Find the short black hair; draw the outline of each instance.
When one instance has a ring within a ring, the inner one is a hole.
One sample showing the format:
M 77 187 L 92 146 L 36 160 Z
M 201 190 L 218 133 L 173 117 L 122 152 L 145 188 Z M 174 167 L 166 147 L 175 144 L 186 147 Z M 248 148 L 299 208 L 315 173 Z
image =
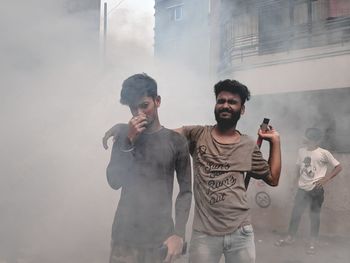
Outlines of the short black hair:
M 140 73 L 142 74 L 135 74 L 126 79 L 122 84 L 122 89 L 120 95 L 120 103 L 124 105 L 130 105 L 134 103 L 139 99 L 145 96 L 156 98 L 157 96 L 157 85 L 156 81 L 145 73 Z
M 323 131 L 318 128 L 313 127 L 311 128 L 307 128 L 305 132 L 305 137 L 309 140 L 315 142 L 317 142 L 321 140 L 323 136 Z
M 219 93 L 223 91 L 226 91 L 234 94 L 238 94 L 240 96 L 242 103 L 242 105 L 247 101 L 250 99 L 250 92 L 248 88 L 243 84 L 236 80 L 225 79 L 227 80 L 220 81 L 214 86 L 214 90 L 216 98 L 217 98 Z

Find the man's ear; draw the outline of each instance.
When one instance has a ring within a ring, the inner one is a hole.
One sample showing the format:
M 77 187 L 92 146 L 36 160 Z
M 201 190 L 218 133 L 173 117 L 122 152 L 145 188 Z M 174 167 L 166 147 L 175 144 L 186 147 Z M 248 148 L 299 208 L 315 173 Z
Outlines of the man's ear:
M 161 98 L 159 95 L 155 98 L 154 102 L 155 100 L 155 104 L 157 108 L 159 108 L 161 103 Z
M 241 114 L 242 116 L 245 112 L 245 105 L 242 105 L 241 110 Z

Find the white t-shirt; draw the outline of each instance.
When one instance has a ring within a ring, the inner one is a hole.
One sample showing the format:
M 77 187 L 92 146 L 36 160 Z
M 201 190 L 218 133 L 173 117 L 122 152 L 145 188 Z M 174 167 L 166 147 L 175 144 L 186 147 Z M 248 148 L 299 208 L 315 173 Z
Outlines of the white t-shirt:
M 296 163 L 300 168 L 300 176 L 298 184 L 300 188 L 307 191 L 311 191 L 315 187 L 314 183 L 319 179 L 325 176 L 327 171 L 327 166 L 330 165 L 334 167 L 338 165 L 339 163 L 333 156 L 330 152 L 322 148 L 318 147 L 317 149 L 310 151 L 305 148 L 300 148 L 298 152 L 297 162 Z

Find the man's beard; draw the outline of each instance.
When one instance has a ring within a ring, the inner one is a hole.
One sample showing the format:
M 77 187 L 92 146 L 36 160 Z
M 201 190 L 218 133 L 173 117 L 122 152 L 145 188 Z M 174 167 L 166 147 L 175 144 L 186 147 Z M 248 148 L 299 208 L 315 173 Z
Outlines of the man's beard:
M 241 116 L 241 111 L 232 111 L 224 109 L 220 111 L 214 111 L 216 121 L 217 121 L 218 128 L 222 130 L 227 130 L 236 127 L 236 125 Z M 219 114 L 223 112 L 226 112 L 231 113 L 231 117 L 229 118 L 221 118 Z

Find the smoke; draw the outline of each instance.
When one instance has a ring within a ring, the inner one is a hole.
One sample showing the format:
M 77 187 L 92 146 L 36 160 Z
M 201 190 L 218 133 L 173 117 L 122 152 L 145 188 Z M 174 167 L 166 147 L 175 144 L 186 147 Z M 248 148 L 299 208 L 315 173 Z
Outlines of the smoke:
M 19 3 L 10 0 L 3 5 L 0 14 L 2 38 L 0 45 L 2 56 L 0 67 L 2 73 L 0 114 L 2 122 L 1 138 L 1 173 L 0 196 L 1 221 L 0 228 L 0 261 L 8 263 L 17 262 L 101 262 L 108 261 L 111 227 L 119 193 L 108 186 L 105 173 L 110 154 L 102 148 L 102 136 L 107 129 L 118 122 L 127 122 L 130 117 L 128 108 L 119 105 L 120 84 L 133 73 L 146 72 L 157 80 L 163 101 L 160 111 L 161 123 L 168 127 L 176 127 L 184 123 L 183 116 L 190 112 L 193 117 L 185 122 L 192 123 L 206 121 L 212 110 L 199 105 L 213 96 L 199 90 L 209 90 L 205 76 L 199 79 L 188 69 L 181 69 L 175 64 L 167 64 L 153 59 L 153 18 L 148 14 L 140 14 L 130 9 L 121 7 L 110 16 L 105 54 L 99 38 L 99 18 L 94 9 L 86 8 L 77 1 L 32 0 Z M 193 104 L 184 105 L 183 100 L 190 97 L 197 99 Z
M 20 2 L 8 1 L 2 5 L 1 24 L 2 39 L 0 46 L 2 56 L 0 67 L 2 74 L 1 83 L 1 118 L 2 122 L 1 141 L 1 180 L 0 207 L 1 211 L 0 238 L 0 262 L 102 262 L 108 260 L 110 236 L 110 230 L 118 196 L 108 187 L 105 176 L 105 170 L 109 157 L 101 145 L 101 138 L 105 130 L 116 121 L 125 121 L 127 116 L 125 109 L 118 106 L 118 86 L 121 79 L 135 70 L 142 71 L 150 61 L 151 53 L 148 46 L 140 45 L 140 39 L 118 39 L 118 50 L 108 58 L 109 69 L 102 63 L 99 39 L 99 14 L 94 9 L 80 9 L 66 1 L 31 1 Z M 135 21 L 128 30 L 140 35 L 144 32 L 141 28 L 142 21 Z M 126 16 L 133 16 L 131 10 Z
M 0 113 L 2 124 L 0 140 L 1 144 L 0 225 L 0 262 L 101 262 L 108 261 L 111 226 L 118 199 L 119 193 L 109 188 L 104 171 L 111 155 L 102 148 L 101 139 L 105 131 L 117 122 L 127 122 L 131 115 L 126 107 L 120 106 L 119 99 L 120 86 L 123 80 L 134 73 L 145 72 L 157 80 L 162 101 L 159 112 L 161 123 L 169 129 L 188 124 L 209 124 L 215 122 L 213 111 L 214 104 L 213 83 L 217 82 L 185 61 L 167 62 L 153 59 L 153 15 L 136 13 L 122 6 L 110 17 L 105 55 L 99 36 L 95 13 L 89 9 L 78 11 L 77 7 L 64 0 L 31 0 L 22 2 L 8 1 L 1 6 L 0 27 L 2 34 L 0 45 L 1 94 Z M 287 99 L 273 98 L 264 97 L 260 101 L 253 96 L 252 101 L 248 102 L 246 112 L 239 122 L 239 129 L 255 138 L 258 126 L 264 117 L 271 117 L 271 123 L 281 132 L 284 154 L 283 160 L 284 166 L 293 166 L 297 146 L 304 130 L 311 120 L 322 119 L 323 113 L 319 112 L 312 95 L 304 103 L 286 104 Z M 284 68 L 241 72 L 227 77 L 236 78 L 248 86 L 254 94 L 271 92 L 280 89 L 285 92 L 298 88 L 312 87 L 322 84 L 321 89 L 330 86 L 345 87 L 350 77 L 335 70 L 335 85 L 330 76 L 312 70 L 312 78 L 304 72 L 311 67 L 306 62 L 303 67 L 289 72 Z M 281 187 L 271 190 L 270 195 L 282 206 L 288 202 L 289 169 L 284 169 L 281 180 Z M 335 122 L 344 130 L 349 127 L 348 122 Z M 297 110 L 306 106 L 307 116 L 301 116 Z M 339 111 L 348 114 L 349 108 L 343 103 Z M 191 60 L 201 64 L 200 56 L 189 56 Z M 341 69 L 348 65 L 345 55 L 341 63 Z M 201 45 L 193 39 L 192 50 Z M 321 76 L 316 84 L 309 79 L 319 79 L 315 76 Z M 265 78 L 266 73 L 276 78 Z M 201 20 L 197 24 L 204 25 L 205 21 Z M 329 58 L 331 64 L 335 58 Z M 324 71 L 324 67 L 317 69 Z
M 270 118 L 270 124 L 274 126 L 281 135 L 282 157 L 282 171 L 279 186 L 273 189 L 252 179 L 249 188 L 249 194 L 253 217 L 253 224 L 256 228 L 257 254 L 260 262 L 295 262 L 309 262 L 314 261 L 327 262 L 329 254 L 335 251 L 340 256 L 339 262 L 345 262 L 349 251 L 336 240 L 349 239 L 349 209 L 346 197 L 350 195 L 345 186 L 350 184 L 346 172 L 348 164 L 350 141 L 345 135 L 350 125 L 347 115 L 350 109 L 348 102 L 350 94 L 350 79 L 347 73 L 349 65 L 349 42 L 343 38 L 349 26 L 343 26 L 326 10 L 329 3 L 341 7 L 342 1 L 312 1 L 312 30 L 302 36 L 298 30 L 306 26 L 307 14 L 306 3 L 297 2 L 293 12 L 295 28 L 290 24 L 289 1 L 220 1 L 214 8 L 220 8 L 220 16 L 210 15 L 216 23 L 216 35 L 221 37 L 220 41 L 213 41 L 213 49 L 217 58 L 215 66 L 222 78 L 236 79 L 248 86 L 252 93 L 252 100 L 246 103 L 246 110 L 238 124 L 238 129 L 254 138 L 259 125 L 265 117 Z M 322 207 L 320 237 L 320 256 L 311 259 L 305 256 L 305 251 L 300 249 L 309 238 L 309 219 L 306 210 L 298 232 L 298 245 L 283 249 L 279 249 L 277 253 L 269 253 L 276 248 L 272 245 L 275 241 L 286 234 L 296 190 L 296 179 L 295 163 L 298 148 L 302 146 L 303 133 L 307 127 L 320 127 L 325 133 L 325 139 L 321 146 L 330 150 L 346 169 L 325 185 L 325 201 Z M 260 208 L 256 201 L 256 194 L 263 191 L 267 193 L 271 202 L 268 208 Z M 269 156 L 267 143 L 263 142 L 262 149 L 265 157 Z M 348 14 L 342 19 L 348 19 Z M 335 30 L 329 30 L 333 25 Z M 335 239 L 328 239 L 331 235 Z M 332 39 L 330 43 L 327 39 Z

